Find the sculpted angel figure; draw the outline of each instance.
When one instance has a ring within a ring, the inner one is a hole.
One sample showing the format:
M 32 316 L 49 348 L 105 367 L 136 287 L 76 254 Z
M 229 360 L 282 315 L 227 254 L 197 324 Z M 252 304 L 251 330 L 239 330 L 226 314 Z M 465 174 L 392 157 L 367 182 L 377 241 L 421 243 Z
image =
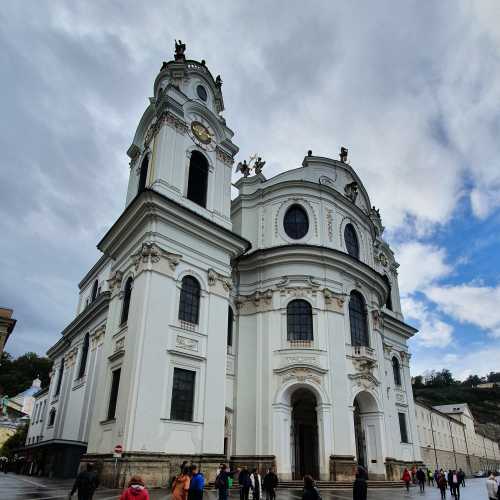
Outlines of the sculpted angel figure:
M 175 53 L 174 57 L 176 61 L 181 60 L 185 60 L 185 54 L 186 46 L 180 39 L 179 41 L 175 40 Z
M 262 160 L 259 156 L 255 162 L 254 167 L 255 174 L 260 174 L 266 162 Z
M 239 162 L 236 168 L 236 171 L 234 172 L 240 172 L 242 173 L 244 177 L 248 177 L 250 174 L 250 168 L 245 159 L 243 162 Z

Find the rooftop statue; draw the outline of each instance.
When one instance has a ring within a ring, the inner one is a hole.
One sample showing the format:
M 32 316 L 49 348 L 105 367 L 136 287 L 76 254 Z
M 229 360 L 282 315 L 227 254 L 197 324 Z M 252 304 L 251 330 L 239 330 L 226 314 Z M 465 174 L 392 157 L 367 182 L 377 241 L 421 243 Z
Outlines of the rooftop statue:
M 242 173 L 244 177 L 248 177 L 250 174 L 250 167 L 247 163 L 245 159 L 242 164 L 242 162 L 239 162 L 236 169 L 236 172 L 240 172 Z
M 185 61 L 185 54 L 186 46 L 180 39 L 179 41 L 175 40 L 175 53 L 174 55 L 175 61 Z
M 344 147 L 341 147 L 339 157 L 340 155 L 340 161 L 344 163 L 347 163 L 348 151 L 348 149 Z
M 220 75 L 217 75 L 217 76 L 215 81 L 216 87 L 220 89 L 222 86 L 223 82 Z
M 256 175 L 262 174 L 261 173 L 263 168 L 266 162 L 264 161 L 262 161 L 261 157 L 258 157 L 254 165 L 254 171 Z

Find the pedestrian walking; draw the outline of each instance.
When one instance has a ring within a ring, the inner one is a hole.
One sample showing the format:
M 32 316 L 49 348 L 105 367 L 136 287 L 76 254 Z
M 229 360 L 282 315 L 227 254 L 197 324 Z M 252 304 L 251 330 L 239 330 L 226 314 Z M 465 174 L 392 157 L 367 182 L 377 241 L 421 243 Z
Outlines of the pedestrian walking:
M 202 500 L 204 491 L 205 481 L 203 474 L 199 470 L 197 465 L 193 464 L 191 467 L 191 476 L 188 495 L 188 500 Z
M 446 499 L 447 481 L 444 473 L 441 473 L 438 478 L 437 483 L 441 496 L 441 500 L 445 500 Z
M 407 492 L 409 492 L 410 487 L 410 483 L 412 479 L 411 475 L 408 469 L 406 467 L 403 472 L 402 479 L 404 482 L 405 483 Z
M 250 477 L 253 496 L 253 500 L 261 500 L 262 484 L 261 476 L 256 468 L 254 468 Z
M 228 500 L 229 481 L 232 477 L 237 471 L 227 471 L 227 464 L 220 464 L 220 471 L 215 480 L 215 487 L 218 491 L 218 500 Z
M 264 477 L 263 482 L 263 489 L 266 493 L 266 500 L 275 500 L 276 496 L 275 490 L 278 484 L 278 478 L 273 469 L 271 468 Z
M 422 468 L 419 468 L 416 473 L 416 475 L 420 490 L 420 493 L 424 493 L 425 491 L 426 475 Z
M 72 489 L 68 497 L 71 498 L 76 491 L 78 494 L 78 500 L 92 500 L 94 493 L 97 488 L 99 484 L 98 476 L 95 471 L 92 463 L 86 463 L 86 469 L 78 474 L 76 478 Z
M 491 473 L 486 481 L 486 486 L 489 500 L 496 500 L 500 497 L 498 497 L 500 489 L 499 488 L 494 475 L 492 474 Z
M 187 500 L 190 484 L 190 475 L 189 477 L 190 469 L 188 466 L 185 466 L 183 470 L 174 480 L 172 486 L 172 500 Z
M 247 467 L 243 467 L 239 474 L 238 480 L 240 491 L 240 500 L 249 500 L 249 493 L 251 486 L 251 481 L 249 472 Z
M 433 479 L 433 474 L 430 469 L 427 469 L 426 474 L 427 481 L 427 485 L 430 487 L 432 483 Z
M 367 491 L 368 487 L 367 482 L 367 475 L 366 470 L 362 467 L 358 465 L 356 472 L 355 480 L 353 484 L 353 500 L 367 500 Z
M 464 471 L 460 468 L 458 473 L 459 475 L 460 486 L 464 487 L 466 486 L 465 481 L 465 476 L 466 476 Z
M 458 472 L 454 469 L 451 474 L 450 490 L 452 495 L 453 496 L 454 496 L 456 500 L 460 500 L 460 482 Z
M 142 479 L 140 476 L 132 476 L 128 483 L 128 487 L 122 493 L 119 500 L 150 500 L 149 492 L 148 492 Z
M 315 485 L 313 478 L 309 474 L 304 477 L 304 489 L 303 491 L 302 500 L 322 500 L 319 492 Z

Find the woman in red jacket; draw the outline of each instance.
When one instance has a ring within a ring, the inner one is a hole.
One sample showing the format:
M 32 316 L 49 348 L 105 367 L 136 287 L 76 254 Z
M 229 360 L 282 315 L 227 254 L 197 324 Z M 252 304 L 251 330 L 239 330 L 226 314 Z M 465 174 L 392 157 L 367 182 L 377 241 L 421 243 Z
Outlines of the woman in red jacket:
M 409 490 L 411 479 L 411 475 L 407 468 L 405 468 L 403 472 L 402 479 L 405 482 L 407 491 L 409 492 Z
M 147 490 L 141 477 L 139 476 L 134 476 L 130 479 L 128 489 L 124 490 L 120 497 L 120 500 L 150 500 L 149 494 Z

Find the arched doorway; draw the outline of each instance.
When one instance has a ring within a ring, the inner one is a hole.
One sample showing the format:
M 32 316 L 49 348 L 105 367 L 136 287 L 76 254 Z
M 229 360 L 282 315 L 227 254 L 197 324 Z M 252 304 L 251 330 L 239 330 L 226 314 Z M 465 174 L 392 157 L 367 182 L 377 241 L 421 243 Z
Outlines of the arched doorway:
M 309 390 L 304 388 L 300 388 L 293 393 L 291 399 L 292 412 L 291 433 L 292 455 L 292 469 L 293 479 L 302 479 L 304 475 L 309 474 L 315 478 L 319 478 L 318 426 L 316 409 L 317 403 L 315 395 Z
M 385 469 L 383 457 L 383 413 L 379 410 L 377 402 L 374 396 L 369 391 L 361 391 L 356 396 L 353 403 L 354 432 L 356 455 L 357 462 L 368 470 L 371 479 L 385 479 Z
M 362 422 L 361 411 L 357 399 L 354 402 L 354 409 L 353 413 L 354 417 L 355 442 L 356 446 L 356 451 L 357 463 L 362 466 L 367 468 L 366 457 L 366 446 L 365 435 Z

